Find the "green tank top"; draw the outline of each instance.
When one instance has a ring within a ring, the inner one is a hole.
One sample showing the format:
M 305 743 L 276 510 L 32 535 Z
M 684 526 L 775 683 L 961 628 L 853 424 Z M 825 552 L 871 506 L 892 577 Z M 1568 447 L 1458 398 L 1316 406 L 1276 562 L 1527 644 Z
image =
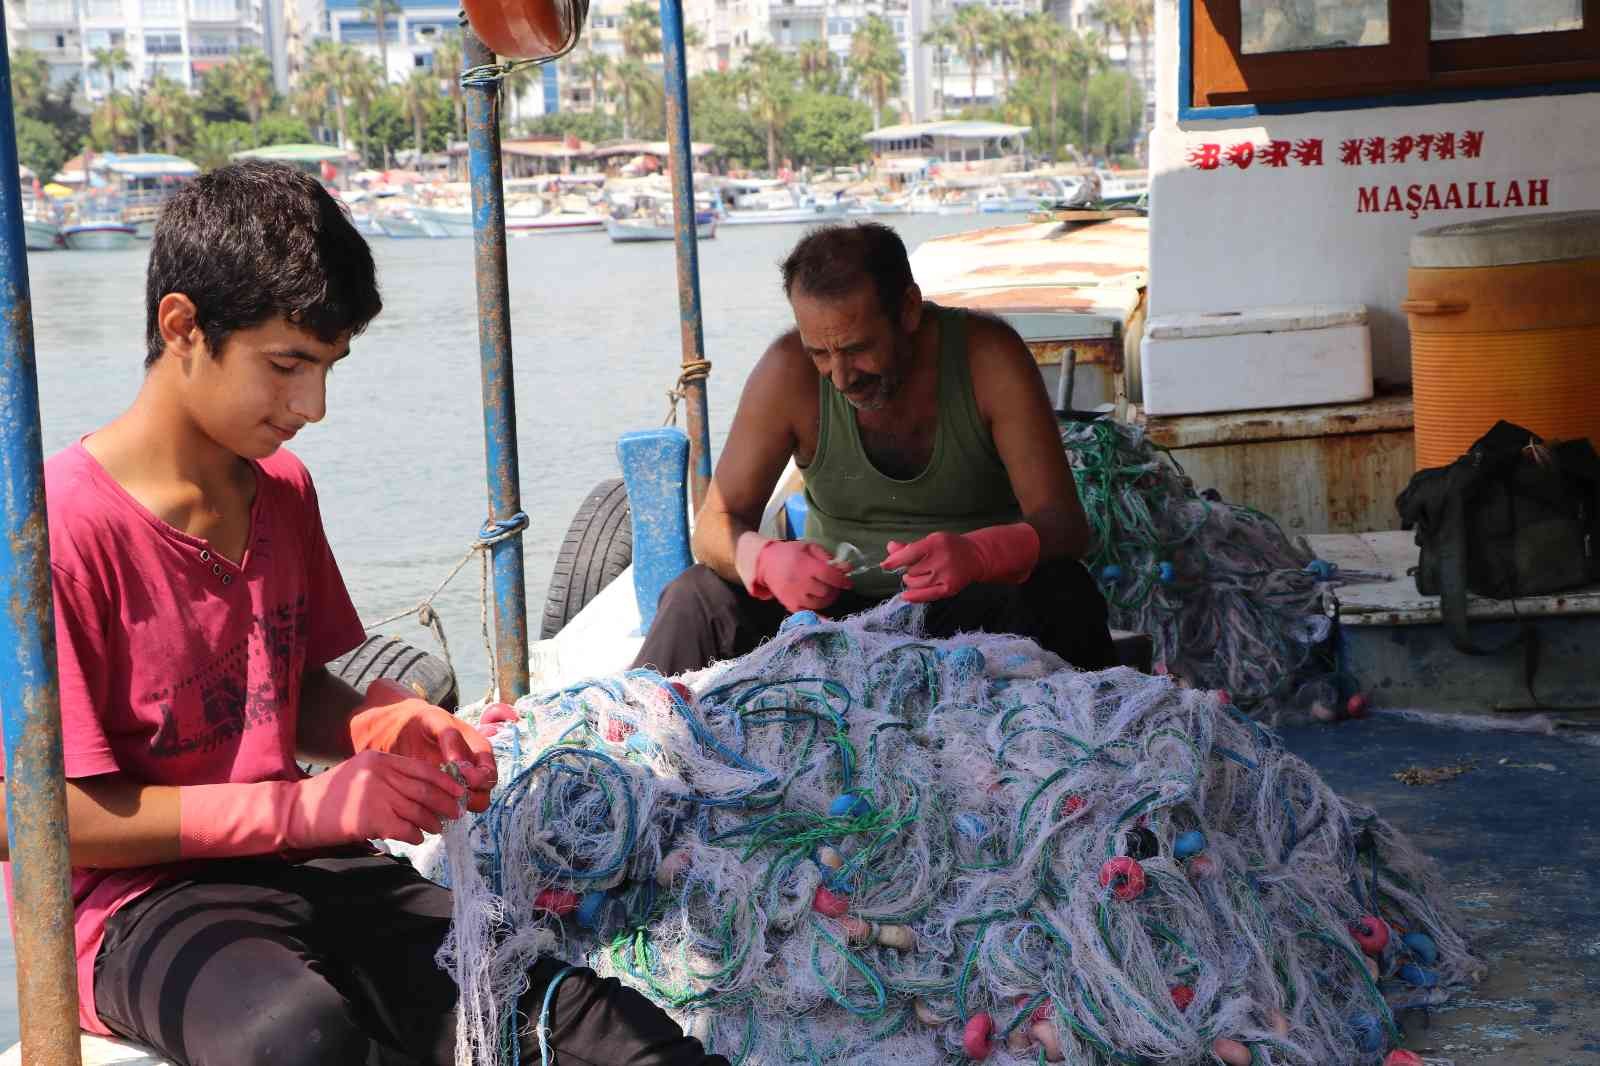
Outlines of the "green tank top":
M 882 560 L 889 539 L 909 543 L 936 531 L 963 533 L 986 526 L 1019 521 L 1021 512 L 1004 465 L 977 408 L 970 378 L 966 341 L 967 317 L 965 310 L 929 306 L 938 315 L 939 339 L 938 421 L 931 460 L 922 472 L 908 481 L 887 477 L 873 465 L 864 450 L 853 408 L 826 376 L 819 376 L 819 426 L 816 455 L 803 472 L 808 513 L 803 537 L 833 553 L 841 541 L 855 544 L 872 563 Z M 857 592 L 871 596 L 889 596 L 900 588 L 898 576 L 874 569 L 852 578 Z

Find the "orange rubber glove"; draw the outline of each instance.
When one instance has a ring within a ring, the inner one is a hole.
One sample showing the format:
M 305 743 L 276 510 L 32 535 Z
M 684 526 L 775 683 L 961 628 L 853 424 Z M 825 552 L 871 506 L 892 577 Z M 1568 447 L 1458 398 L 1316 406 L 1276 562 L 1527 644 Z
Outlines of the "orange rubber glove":
M 909 602 L 928 602 L 953 597 L 972 583 L 1020 584 L 1027 581 L 1038 561 L 1041 546 L 1037 531 L 1025 521 L 1006 525 L 986 527 L 966 534 L 936 532 L 908 545 L 890 540 L 883 568 L 904 570 L 902 597 Z
M 467 809 L 476 813 L 487 809 L 497 777 L 494 755 L 488 740 L 469 724 L 419 697 L 401 684 L 381 677 L 370 684 L 363 702 L 350 716 L 350 732 L 355 752 L 376 751 L 411 757 L 434 767 L 453 762 L 460 771 L 468 789 Z
M 748 591 L 757 599 L 776 599 L 791 613 L 801 610 L 819 611 L 831 605 L 841 593 L 854 587 L 850 578 L 841 571 L 822 547 L 811 542 L 770 540 L 748 533 L 741 537 L 736 549 L 736 567 Z

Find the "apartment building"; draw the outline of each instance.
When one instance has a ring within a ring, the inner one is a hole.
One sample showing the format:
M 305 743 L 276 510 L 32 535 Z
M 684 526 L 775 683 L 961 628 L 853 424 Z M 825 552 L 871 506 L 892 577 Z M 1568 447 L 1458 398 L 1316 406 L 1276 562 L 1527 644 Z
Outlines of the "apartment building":
M 161 73 L 193 89 L 207 70 L 246 48 L 260 48 L 272 56 L 274 43 L 268 29 L 279 0 L 15 0 L 9 6 L 9 38 L 13 47 L 25 46 L 41 53 L 49 64 L 51 85 L 59 89 L 75 80 L 88 101 L 99 100 L 111 89 L 132 90 Z M 130 69 L 109 75 L 94 64 L 96 51 L 123 48 L 129 57 Z
M 699 31 L 703 44 L 689 50 L 688 63 L 690 75 L 707 70 L 724 70 L 738 65 L 753 46 L 769 44 L 791 54 L 807 42 L 823 41 L 840 64 L 848 59 L 851 39 L 859 23 L 872 14 L 888 19 L 899 41 L 903 65 L 900 98 L 890 103 L 891 110 L 919 119 L 925 117 L 932 100 L 929 50 L 919 42 L 928 25 L 928 13 L 933 0 L 685 0 L 685 21 Z
M 434 49 L 440 38 L 460 30 L 460 3 L 433 0 L 400 0 L 401 6 L 385 5 L 385 48 L 381 48 L 371 0 L 323 0 L 317 36 L 348 44 L 376 59 L 387 53 L 386 79 L 392 84 L 407 80 L 416 70 L 434 70 Z M 553 64 L 540 68 L 538 78 L 521 82 L 513 113 L 521 118 L 559 109 L 558 74 Z

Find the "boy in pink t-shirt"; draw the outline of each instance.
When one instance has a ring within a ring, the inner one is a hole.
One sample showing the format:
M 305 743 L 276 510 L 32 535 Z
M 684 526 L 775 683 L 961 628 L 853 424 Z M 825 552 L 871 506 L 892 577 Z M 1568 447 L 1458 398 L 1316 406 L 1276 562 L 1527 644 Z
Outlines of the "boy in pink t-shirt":
M 45 464 L 83 1028 L 130 1038 L 190 1066 L 272 1063 L 454 1063 L 456 987 L 432 961 L 450 926 L 450 894 L 368 844 L 379 837 L 417 842 L 466 808 L 483 811 L 496 778 L 491 750 L 478 732 L 391 682 L 375 681 L 363 696 L 324 668 L 364 636 L 324 534 L 310 474 L 282 445 L 325 413 L 325 376 L 381 308 L 371 250 L 317 180 L 286 167 L 251 162 L 219 169 L 188 184 L 165 206 L 152 246 L 147 279 L 146 380 L 129 410 Z M 582 969 L 559 980 L 548 1039 L 565 1063 L 722 1064 L 640 995 Z M 518 1008 L 534 1017 L 561 962 L 542 959 Z M 332 766 L 310 778 L 297 766 L 305 759 Z

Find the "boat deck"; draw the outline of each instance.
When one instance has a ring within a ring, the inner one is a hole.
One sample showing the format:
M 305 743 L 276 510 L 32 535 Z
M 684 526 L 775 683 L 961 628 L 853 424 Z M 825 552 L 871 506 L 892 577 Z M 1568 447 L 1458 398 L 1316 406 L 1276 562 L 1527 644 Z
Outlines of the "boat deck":
M 1378 716 L 1365 721 L 1295 727 L 1283 732 L 1287 747 L 1308 760 L 1344 796 L 1372 806 L 1438 862 L 1474 947 L 1488 965 L 1487 979 L 1476 991 L 1427 1016 L 1415 1011 L 1402 1016 L 1409 1048 L 1432 1060 L 1541 1066 L 1600 1064 L 1600 745 L 1600 729 L 1574 739 L 1524 733 L 1469 731 Z M 1457 777 L 1434 785 L 1411 786 L 1392 775 L 1413 766 L 1428 768 L 1469 767 Z

